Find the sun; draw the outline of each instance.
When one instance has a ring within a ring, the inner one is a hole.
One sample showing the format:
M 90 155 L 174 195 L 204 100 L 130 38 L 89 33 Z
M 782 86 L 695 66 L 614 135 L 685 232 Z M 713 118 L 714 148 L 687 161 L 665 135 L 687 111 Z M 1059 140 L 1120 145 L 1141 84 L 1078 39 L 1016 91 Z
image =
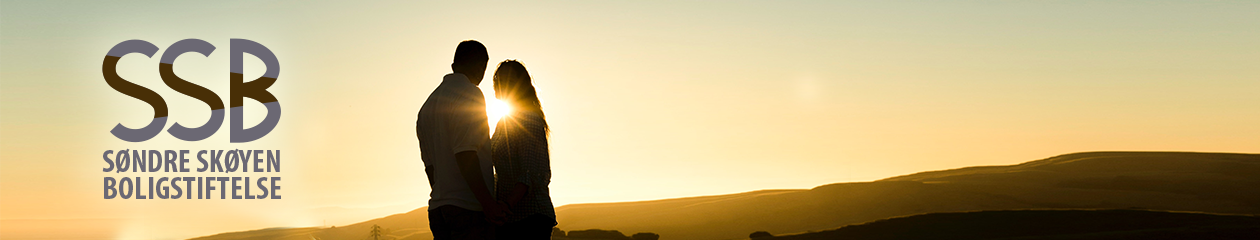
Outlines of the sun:
M 487 103 L 486 110 L 487 115 L 490 125 L 492 128 L 496 125 L 500 118 L 510 113 L 511 112 L 511 108 L 509 104 L 496 98 L 488 98 L 486 102 Z

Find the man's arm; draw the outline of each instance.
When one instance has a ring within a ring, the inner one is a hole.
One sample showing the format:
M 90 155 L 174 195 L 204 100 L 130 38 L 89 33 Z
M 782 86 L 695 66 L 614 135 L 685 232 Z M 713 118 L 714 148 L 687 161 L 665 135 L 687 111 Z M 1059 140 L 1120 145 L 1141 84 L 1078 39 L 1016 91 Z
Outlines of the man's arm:
M 424 163 L 425 171 L 427 179 L 431 188 L 431 190 L 434 186 L 434 180 L 433 169 L 428 166 L 427 162 Z M 418 129 L 419 129 L 419 124 L 417 124 L 417 139 L 420 140 L 418 145 L 418 149 L 422 149 L 420 150 L 423 151 L 423 141 Z M 423 162 L 423 158 L 422 156 L 422 160 Z
M 456 163 L 463 178 L 482 207 L 487 220 L 496 224 L 502 224 L 506 220 L 507 210 L 506 206 L 496 201 L 490 191 L 482 174 L 480 160 L 477 151 L 489 143 L 489 129 L 484 96 L 481 91 L 474 87 L 460 90 L 456 93 L 459 99 L 454 106 L 449 127 L 455 135 L 453 140 Z
M 432 190 L 433 187 L 434 189 L 433 170 L 433 169 L 426 167 L 425 171 L 428 179 L 429 184 Z
M 502 224 L 508 214 L 507 209 L 494 199 L 486 186 L 486 183 L 481 173 L 480 161 L 476 151 L 464 151 L 455 154 L 456 160 L 462 176 L 481 205 L 488 220 L 496 224 Z

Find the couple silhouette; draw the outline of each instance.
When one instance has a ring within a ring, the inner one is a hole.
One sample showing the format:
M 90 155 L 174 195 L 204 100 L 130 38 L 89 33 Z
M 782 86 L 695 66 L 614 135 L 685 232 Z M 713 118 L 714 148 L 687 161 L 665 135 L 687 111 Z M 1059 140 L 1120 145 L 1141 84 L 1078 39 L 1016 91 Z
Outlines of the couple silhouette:
M 512 59 L 500 62 L 492 77 L 496 98 L 509 104 L 512 111 L 498 120 L 493 137 L 490 134 L 484 96 L 478 86 L 483 80 L 489 59 L 486 46 L 474 40 L 465 40 L 458 45 L 451 66 L 453 73 L 445 75 L 441 83 L 424 102 L 417 116 L 416 132 L 431 191 L 428 210 L 430 228 L 435 240 L 478 239 L 550 239 L 551 229 L 557 224 L 554 210 L 549 194 L 550 171 L 548 145 L 549 130 L 530 77 L 523 64 Z

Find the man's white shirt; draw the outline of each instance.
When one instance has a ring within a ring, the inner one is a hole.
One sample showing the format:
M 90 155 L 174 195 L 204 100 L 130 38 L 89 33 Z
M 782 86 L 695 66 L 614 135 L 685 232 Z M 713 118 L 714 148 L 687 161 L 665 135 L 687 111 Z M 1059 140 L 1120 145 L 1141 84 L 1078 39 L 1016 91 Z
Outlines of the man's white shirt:
M 442 82 L 431 94 L 422 106 L 417 118 L 417 136 L 420 140 L 421 157 L 427 169 L 433 169 L 432 189 L 429 202 L 430 210 L 445 205 L 451 205 L 474 211 L 481 211 L 482 207 L 464 179 L 455 158 L 456 153 L 467 151 L 476 151 L 479 159 L 481 171 L 489 192 L 494 195 L 493 163 L 489 146 L 489 129 L 485 106 L 485 99 L 482 91 L 462 74 L 452 73 L 445 76 Z

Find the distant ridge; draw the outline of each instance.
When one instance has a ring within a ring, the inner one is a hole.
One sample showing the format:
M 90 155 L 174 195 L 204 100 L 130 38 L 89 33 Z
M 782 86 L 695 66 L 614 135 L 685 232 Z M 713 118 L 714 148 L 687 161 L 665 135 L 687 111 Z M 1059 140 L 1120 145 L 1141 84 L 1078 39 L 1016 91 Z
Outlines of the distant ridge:
M 1061 155 L 1040 160 L 1005 166 L 978 166 L 947 170 L 930 171 L 888 178 L 879 181 L 920 181 L 956 175 L 981 174 L 986 174 L 1006 172 L 1017 170 L 1029 170 L 1059 167 L 1083 161 L 1090 163 L 1097 163 L 1096 167 L 1100 167 L 1107 163 L 1111 165 L 1104 168 L 1090 169 L 1096 171 L 1135 172 L 1144 170 L 1167 171 L 1180 171 L 1193 169 L 1179 169 L 1179 167 L 1196 167 L 1192 170 L 1206 171 L 1217 170 L 1211 168 L 1234 167 L 1243 166 L 1251 169 L 1239 169 L 1256 171 L 1256 160 L 1260 155 L 1254 154 L 1228 153 L 1176 152 L 1081 152 Z
M 824 231 L 767 238 L 757 238 L 757 240 L 830 240 L 835 239 L 856 240 L 909 239 L 1032 239 L 1117 240 L 1125 239 L 1158 240 L 1162 239 L 1173 240 L 1191 239 L 1200 240 L 1237 240 L 1260 239 L 1260 217 L 1249 215 L 1223 215 L 1202 213 L 1131 210 L 996 210 L 989 211 L 950 213 L 932 213 L 881 220 Z
M 661 234 L 661 240 L 684 239 L 746 239 L 753 231 L 767 231 L 776 235 L 830 229 L 895 217 L 934 213 L 1029 209 L 1141 209 L 1163 211 L 1189 211 L 1224 214 L 1260 214 L 1260 178 L 1260 154 L 1165 152 L 1088 152 L 1068 154 L 1009 166 L 986 166 L 917 173 L 870 182 L 828 184 L 805 190 L 765 190 L 734 194 L 620 203 L 574 204 L 557 207 L 559 226 L 563 230 L 608 229 L 629 233 L 650 232 Z M 261 230 L 208 236 L 199 239 L 350 239 L 364 233 L 375 223 L 392 230 L 391 235 L 403 239 L 429 239 L 425 207 L 408 213 L 394 215 L 334 229 L 309 229 Z M 290 234 L 279 238 L 256 238 L 260 231 L 286 231 Z

